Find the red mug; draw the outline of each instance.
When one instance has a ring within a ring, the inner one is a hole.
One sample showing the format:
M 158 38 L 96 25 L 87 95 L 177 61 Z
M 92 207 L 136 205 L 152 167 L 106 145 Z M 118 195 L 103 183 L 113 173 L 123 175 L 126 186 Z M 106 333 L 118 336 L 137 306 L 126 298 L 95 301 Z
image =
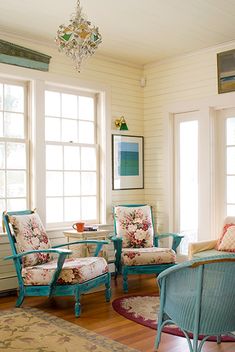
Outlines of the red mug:
M 75 223 L 71 226 L 78 232 L 83 232 L 84 231 L 84 227 L 85 223 L 81 222 L 76 222 L 78 223 Z

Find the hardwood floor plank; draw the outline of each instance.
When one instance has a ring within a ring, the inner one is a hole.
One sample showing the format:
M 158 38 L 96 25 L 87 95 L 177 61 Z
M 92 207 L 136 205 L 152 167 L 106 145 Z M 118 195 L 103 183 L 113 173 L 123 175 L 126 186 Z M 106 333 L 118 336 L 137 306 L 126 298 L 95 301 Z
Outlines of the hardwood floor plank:
M 85 328 L 112 339 L 143 352 L 153 352 L 154 343 L 156 335 L 156 331 L 138 324 L 123 317 L 113 310 L 111 303 L 105 302 L 104 295 L 104 291 L 83 295 L 81 300 L 82 306 L 82 314 L 80 318 L 74 318 L 74 301 L 73 297 L 59 297 L 48 299 L 45 297 L 26 297 L 23 306 L 26 307 L 32 307 L 37 308 Z M 156 278 L 149 275 L 138 275 L 130 278 L 129 283 L 129 295 L 137 295 L 154 294 L 158 293 L 158 288 L 156 284 Z M 158 352 L 189 352 L 189 350 L 186 339 L 167 334 L 162 334 L 162 339 Z M 235 343 L 222 343 L 220 346 L 213 342 L 208 342 L 204 344 L 203 352 L 235 352 Z M 112 278 L 112 299 L 124 296 L 126 296 L 122 291 L 122 283 L 120 277 L 116 282 Z M 0 297 L 0 309 L 9 309 L 15 306 L 16 296 Z

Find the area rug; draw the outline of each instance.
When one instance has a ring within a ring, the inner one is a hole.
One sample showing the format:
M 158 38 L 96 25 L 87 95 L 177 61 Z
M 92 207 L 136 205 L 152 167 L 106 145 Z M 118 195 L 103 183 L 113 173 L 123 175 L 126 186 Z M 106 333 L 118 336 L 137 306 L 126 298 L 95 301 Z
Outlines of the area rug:
M 7 311 L 0 311 L 0 352 L 11 352 L 15 351 L 22 352 L 78 352 L 137 352 L 137 350 L 129 348 L 126 346 L 85 329 L 49 314 L 43 312 L 37 309 L 25 308 L 18 308 Z
M 116 312 L 130 320 L 134 321 L 142 325 L 149 327 L 153 329 L 157 329 L 157 318 L 160 305 L 160 298 L 154 295 L 142 296 L 138 295 L 136 296 L 127 296 L 116 299 L 112 302 L 113 307 Z M 182 331 L 175 325 L 171 325 L 163 328 L 163 332 L 166 333 L 178 336 L 185 337 Z M 235 342 L 234 338 L 227 336 L 222 336 L 222 342 Z M 216 341 L 216 337 L 210 337 L 207 341 Z M 203 340 L 203 335 L 198 338 Z M 189 334 L 190 338 L 193 336 Z

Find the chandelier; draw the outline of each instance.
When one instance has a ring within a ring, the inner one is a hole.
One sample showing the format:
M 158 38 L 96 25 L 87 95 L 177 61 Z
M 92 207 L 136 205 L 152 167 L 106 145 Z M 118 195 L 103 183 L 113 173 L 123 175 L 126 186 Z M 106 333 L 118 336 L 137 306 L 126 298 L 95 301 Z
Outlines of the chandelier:
M 63 24 L 59 26 L 55 40 L 55 41 L 58 46 L 59 51 L 64 53 L 74 61 L 75 67 L 80 73 L 81 64 L 83 60 L 93 55 L 98 47 L 102 40 L 101 34 L 99 32 L 98 27 L 92 26 L 91 22 L 86 19 L 82 13 L 82 9 L 80 6 L 80 2 L 81 1 L 77 0 L 76 13 L 71 15 L 68 26 Z

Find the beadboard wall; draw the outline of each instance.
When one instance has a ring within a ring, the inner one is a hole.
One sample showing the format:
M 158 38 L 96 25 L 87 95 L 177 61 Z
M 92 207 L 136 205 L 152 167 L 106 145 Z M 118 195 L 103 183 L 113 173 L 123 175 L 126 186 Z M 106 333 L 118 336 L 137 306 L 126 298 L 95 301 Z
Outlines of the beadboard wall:
M 139 87 L 143 72 L 143 67 L 123 62 L 112 60 L 106 57 L 102 57 L 97 53 L 94 57 L 89 59 L 82 67 L 81 73 L 76 72 L 74 68 L 71 60 L 58 52 L 56 47 L 53 43 L 53 38 L 50 46 L 44 45 L 40 42 L 37 42 L 5 33 L 4 36 L 1 32 L 1 38 L 8 41 L 46 54 L 52 56 L 51 62 L 49 68 L 49 73 L 61 78 L 65 77 L 67 80 L 72 77 L 73 83 L 77 76 L 78 87 L 81 82 L 86 82 L 87 86 L 94 84 L 100 84 L 110 90 L 110 100 L 111 122 L 110 141 L 112 133 L 118 133 L 114 124 L 114 120 L 123 115 L 125 116 L 129 129 L 128 131 L 123 133 L 134 135 L 143 136 L 144 129 L 143 112 L 143 88 Z M 11 262 L 3 261 L 3 257 L 10 254 L 8 242 L 5 235 L 0 235 L 0 291 L 10 289 L 16 287 L 15 271 Z M 123 203 L 143 203 L 144 199 L 144 190 L 126 190 L 122 191 L 113 191 L 111 195 L 111 204 Z M 60 243 L 63 241 L 62 232 L 58 230 L 57 234 L 54 232 L 49 232 L 50 236 L 53 240 L 53 244 Z M 21 69 L 21 74 L 23 78 L 28 69 Z M 111 157 L 108 165 L 108 169 L 111 174 Z M 14 71 L 14 66 L 11 65 L 12 71 Z M 111 205 L 110 207 L 110 216 L 111 214 Z M 1 73 L 1 66 L 0 67 L 0 75 Z
M 167 112 L 171 112 L 170 107 L 175 104 L 184 102 L 190 106 L 189 102 L 202 99 L 207 100 L 206 98 L 217 96 L 217 53 L 235 48 L 235 42 L 231 42 L 227 44 L 209 48 L 182 56 L 151 64 L 144 66 L 144 77 L 146 78 L 147 84 L 144 90 L 144 126 L 145 148 L 145 202 L 153 205 L 155 218 L 159 232 L 168 230 L 168 225 L 169 221 L 168 216 L 169 212 L 167 202 L 165 195 L 168 191 L 166 188 L 166 176 L 165 171 L 167 167 L 164 155 L 165 142 L 164 137 L 164 120 L 167 116 Z

